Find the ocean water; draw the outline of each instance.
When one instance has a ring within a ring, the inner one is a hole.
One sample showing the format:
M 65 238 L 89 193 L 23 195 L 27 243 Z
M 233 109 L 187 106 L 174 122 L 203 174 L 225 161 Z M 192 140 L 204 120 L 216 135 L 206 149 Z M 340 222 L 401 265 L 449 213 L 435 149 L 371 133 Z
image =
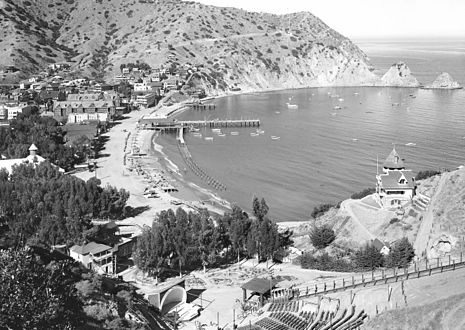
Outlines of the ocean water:
M 264 197 L 270 207 L 270 216 L 277 221 L 298 221 L 308 219 L 313 207 L 321 203 L 336 202 L 347 198 L 353 193 L 375 185 L 378 157 L 380 165 L 395 145 L 407 166 L 416 172 L 425 169 L 455 168 L 465 162 L 465 90 L 445 91 L 402 88 L 348 88 L 318 88 L 280 91 L 275 92 L 234 96 L 216 100 L 217 108 L 213 111 L 185 111 L 178 119 L 213 119 L 260 118 L 263 134 L 254 137 L 250 133 L 257 132 L 255 128 L 222 129 L 225 136 L 221 137 L 209 129 L 203 129 L 201 138 L 186 133 L 185 139 L 194 158 L 210 175 L 227 186 L 227 191 L 217 191 L 218 195 L 250 211 L 253 196 Z M 418 77 L 423 77 L 428 82 L 436 77 L 436 72 L 430 63 L 438 61 L 438 67 L 442 68 L 440 56 L 435 52 L 423 54 L 428 60 L 415 62 L 417 51 L 407 60 L 402 56 L 410 54 L 411 43 L 405 44 L 401 43 L 383 53 L 383 45 L 372 44 L 365 49 L 375 67 L 385 71 L 395 60 L 404 59 Z M 159 140 L 164 147 L 164 151 L 182 170 L 186 167 L 179 156 L 174 135 L 165 134 Z M 450 58 L 462 63 L 465 59 L 465 47 L 460 51 L 451 46 L 451 54 L 445 53 L 441 57 L 445 68 L 449 65 Z M 463 76 L 464 65 L 455 71 L 443 69 L 438 71 L 449 71 L 457 81 Z M 186 171 L 186 178 L 206 187 L 197 177 Z M 287 109 L 286 102 L 298 104 L 298 110 Z M 213 137 L 213 141 L 205 140 L 206 136 Z M 239 135 L 230 135 L 233 130 Z M 270 137 L 279 135 L 279 140 Z

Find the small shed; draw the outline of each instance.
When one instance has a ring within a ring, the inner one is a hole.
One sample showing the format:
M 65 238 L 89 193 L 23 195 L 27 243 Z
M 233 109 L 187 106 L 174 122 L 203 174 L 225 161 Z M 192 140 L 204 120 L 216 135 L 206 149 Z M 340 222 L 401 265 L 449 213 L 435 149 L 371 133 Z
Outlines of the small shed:
M 247 301 L 247 291 L 251 291 L 253 295 L 255 293 L 260 296 L 260 303 L 262 306 L 264 301 L 263 299 L 264 295 L 268 294 L 275 287 L 279 280 L 275 279 L 253 278 L 253 279 L 243 284 L 241 287 L 243 291 L 243 301 Z

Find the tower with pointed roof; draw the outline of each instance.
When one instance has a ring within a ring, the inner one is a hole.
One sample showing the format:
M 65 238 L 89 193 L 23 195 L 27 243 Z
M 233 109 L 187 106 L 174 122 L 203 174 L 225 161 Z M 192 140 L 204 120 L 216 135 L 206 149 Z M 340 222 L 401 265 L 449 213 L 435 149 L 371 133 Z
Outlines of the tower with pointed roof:
M 376 189 L 376 195 L 379 203 L 385 208 L 391 209 L 396 208 L 400 208 L 409 203 L 410 203 L 415 195 L 415 191 L 416 185 L 414 176 L 411 170 L 406 169 L 403 159 L 399 155 L 394 147 L 390 154 L 383 163 L 383 173 L 376 175 L 377 182 Z

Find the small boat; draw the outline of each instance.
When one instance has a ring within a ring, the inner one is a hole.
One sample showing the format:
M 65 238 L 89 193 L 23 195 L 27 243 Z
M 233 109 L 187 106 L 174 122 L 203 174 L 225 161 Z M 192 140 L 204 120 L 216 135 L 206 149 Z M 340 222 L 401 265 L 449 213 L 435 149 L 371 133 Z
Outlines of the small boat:
M 296 104 L 285 103 L 287 104 L 287 108 L 290 109 L 298 109 L 298 105 Z
M 205 137 L 205 140 L 209 141 L 213 141 L 213 137 Z
M 223 133 L 219 133 L 218 136 L 220 137 L 224 137 L 227 135 Z
M 239 132 L 234 132 L 236 131 L 229 133 L 234 136 L 240 135 L 239 134 Z
M 266 132 L 264 130 L 258 129 L 257 128 L 256 133 L 260 134 L 264 134 Z
M 333 107 L 334 110 L 338 110 L 342 109 L 342 107 L 337 105 Z
M 338 98 L 339 102 L 343 102 L 344 100 L 344 98 L 339 98 L 339 100 Z
M 280 111 L 275 111 L 276 114 L 280 114 Z
M 251 136 L 255 137 L 260 135 L 258 134 L 260 133 L 257 133 L 251 132 L 250 135 Z
M 355 142 L 359 140 L 356 138 L 352 138 L 352 142 L 353 141 Z
M 217 128 L 213 128 L 212 130 L 211 128 L 211 131 L 217 133 L 221 133 L 221 129 Z
M 197 137 L 201 138 L 202 136 L 202 134 L 200 133 L 193 133 L 194 138 L 195 137 Z
M 406 143 L 408 144 L 404 144 L 407 146 L 416 146 L 416 143 Z
M 271 136 L 271 139 L 274 140 L 278 140 L 281 138 L 278 136 Z
M 194 128 L 196 127 L 191 126 L 189 130 L 191 132 L 198 132 L 201 130 L 198 128 Z
M 354 92 L 354 95 L 359 95 L 359 93 L 358 92 Z

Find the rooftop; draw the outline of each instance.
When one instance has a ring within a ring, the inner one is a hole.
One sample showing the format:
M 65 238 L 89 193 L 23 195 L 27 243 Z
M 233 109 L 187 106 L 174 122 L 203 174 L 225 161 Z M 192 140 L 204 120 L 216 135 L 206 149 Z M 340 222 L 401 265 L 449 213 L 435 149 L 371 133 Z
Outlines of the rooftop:
M 70 250 L 79 254 L 84 255 L 91 253 L 92 254 L 97 254 L 104 251 L 111 249 L 113 248 L 111 247 L 106 245 L 93 242 L 90 242 L 86 244 L 81 246 L 77 245 L 74 245 Z
M 243 284 L 241 287 L 243 289 L 261 294 L 265 294 L 267 292 L 279 282 L 276 278 L 271 280 L 263 278 L 253 278 L 253 279 Z
M 413 189 L 415 186 L 414 177 L 413 173 L 409 170 L 402 170 L 398 171 L 390 171 L 386 174 L 382 174 L 378 177 L 381 179 L 382 187 L 385 189 L 393 188 L 404 189 L 408 188 Z M 402 178 L 405 179 L 405 183 L 401 184 L 400 182 Z
M 394 147 L 393 149 L 383 164 L 383 168 L 388 169 L 405 169 L 405 166 L 402 159 L 400 157 Z

